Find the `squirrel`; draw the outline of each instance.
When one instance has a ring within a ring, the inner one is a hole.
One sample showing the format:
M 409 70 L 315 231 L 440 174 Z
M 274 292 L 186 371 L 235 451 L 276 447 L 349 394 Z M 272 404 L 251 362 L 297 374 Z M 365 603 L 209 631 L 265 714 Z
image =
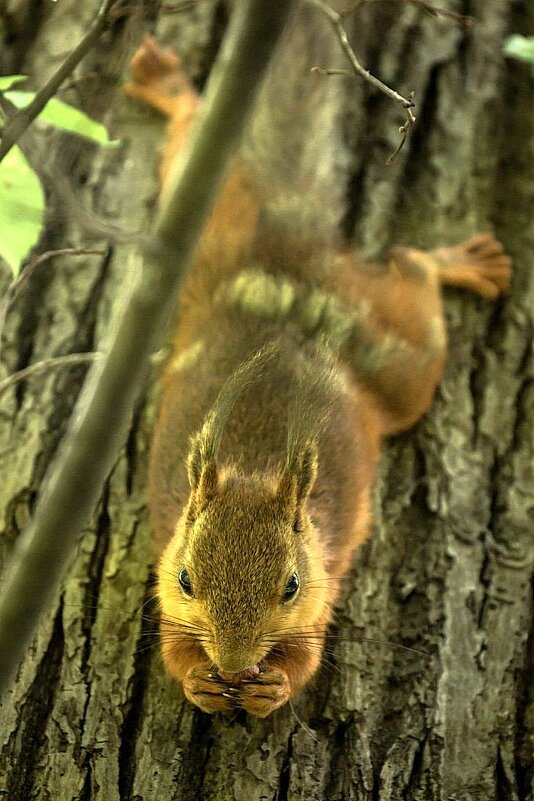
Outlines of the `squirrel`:
M 354 552 L 369 534 L 371 493 L 382 439 L 410 428 L 429 408 L 446 360 L 446 332 L 440 291 L 443 285 L 462 287 L 490 299 L 509 291 L 511 262 L 492 233 L 482 233 L 461 244 L 427 251 L 403 247 L 392 247 L 382 268 L 365 262 L 352 249 L 317 243 L 312 230 L 306 238 L 264 223 L 261 196 L 248 169 L 236 158 L 221 190 L 178 299 L 178 322 L 172 352 L 162 377 L 163 390 L 149 464 L 149 500 L 158 555 L 157 592 L 161 614 L 161 650 L 165 666 L 193 704 L 208 713 L 240 709 L 264 718 L 298 693 L 318 670 L 328 626 Z M 133 81 L 124 87 L 127 94 L 156 108 L 170 119 L 161 165 L 161 193 L 165 194 L 170 163 L 183 148 L 201 99 L 183 72 L 178 57 L 147 37 L 132 60 Z

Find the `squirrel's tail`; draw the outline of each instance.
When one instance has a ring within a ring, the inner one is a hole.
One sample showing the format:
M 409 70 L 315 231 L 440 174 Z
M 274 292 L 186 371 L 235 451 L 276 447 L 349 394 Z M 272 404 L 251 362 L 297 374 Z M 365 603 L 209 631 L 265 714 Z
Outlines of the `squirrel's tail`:
M 297 7 L 274 57 L 259 95 L 249 132 L 242 150 L 247 165 L 256 176 L 269 219 L 282 228 L 288 227 L 295 233 L 322 233 L 328 237 L 338 228 L 345 210 L 346 179 L 349 161 L 349 151 L 342 139 L 340 117 L 345 113 L 348 82 L 342 75 L 328 76 L 312 72 L 313 67 L 337 68 L 344 66 L 340 45 L 326 16 L 310 4 L 301 1 Z

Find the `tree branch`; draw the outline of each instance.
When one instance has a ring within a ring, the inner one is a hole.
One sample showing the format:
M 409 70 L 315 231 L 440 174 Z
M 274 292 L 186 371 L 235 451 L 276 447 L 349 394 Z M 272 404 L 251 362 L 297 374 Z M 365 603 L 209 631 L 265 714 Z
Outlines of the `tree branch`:
M 441 16 L 455 20 L 465 27 L 469 27 L 473 25 L 475 21 L 473 17 L 455 12 L 435 6 L 425 0 L 359 0 L 350 7 L 341 13 L 344 18 L 358 11 L 365 6 L 381 2 L 393 2 L 409 4 L 413 5 L 419 8 L 429 15 L 434 17 Z
M 142 273 L 124 311 L 107 359 L 93 366 L 81 393 L 66 436 L 44 483 L 33 521 L 17 542 L 13 556 L 0 585 L 0 689 L 5 688 L 19 662 L 48 599 L 58 584 L 76 546 L 77 536 L 92 514 L 103 486 L 126 436 L 130 417 L 147 371 L 150 354 L 159 346 L 164 326 L 175 304 L 177 288 L 229 158 L 236 147 L 257 87 L 293 4 L 291 0 L 244 0 L 238 3 L 209 87 L 203 118 L 181 167 L 176 167 L 171 197 L 159 214 L 151 239 L 145 246 Z
M 31 378 L 41 373 L 61 367 L 70 366 L 93 362 L 97 359 L 102 358 L 103 354 L 91 352 L 85 353 L 76 353 L 55 357 L 37 362 L 12 374 L 5 379 L 0 381 L 0 397 L 12 386 L 22 380 Z
M 414 93 L 412 91 L 409 96 L 405 97 L 378 79 L 361 65 L 355 54 L 343 25 L 345 19 L 367 5 L 378 2 L 400 2 L 415 5 L 432 16 L 444 16 L 455 20 L 468 27 L 474 24 L 474 18 L 436 7 L 424 0 L 359 0 L 343 12 L 336 11 L 324 0 L 308 0 L 309 3 L 317 8 L 327 17 L 334 29 L 344 52 L 352 68 L 353 73 L 358 75 L 380 91 L 403 106 L 406 116 L 404 124 L 398 128 L 403 137 L 395 150 L 386 160 L 386 164 L 391 164 L 405 144 L 409 132 L 416 122 L 416 117 L 413 111 L 415 107 Z M 338 74 L 351 75 L 347 70 L 333 69 L 327 69 L 317 66 L 311 69 L 315 72 L 327 75 L 333 75 Z
M 40 265 L 56 257 L 66 255 L 104 255 L 104 251 L 91 248 L 63 248 L 44 252 L 35 257 L 19 275 L 16 279 L 11 282 L 0 302 L 0 359 L 2 354 L 2 341 L 6 318 L 18 292 L 22 284 L 25 283 Z
M 43 87 L 36 94 L 30 104 L 10 117 L 4 129 L 0 145 L 0 163 L 29 126 L 44 108 L 50 99 L 54 97 L 61 85 L 71 74 L 78 64 L 96 43 L 108 23 L 110 11 L 116 0 L 103 0 L 95 18 L 85 35 Z
M 406 116 L 404 124 L 399 128 L 402 138 L 399 145 L 386 161 L 387 165 L 392 162 L 405 143 L 409 131 L 416 122 L 416 118 L 412 110 L 415 106 L 413 91 L 409 97 L 405 97 L 378 79 L 362 66 L 356 56 L 349 42 L 348 37 L 343 25 L 344 18 L 356 9 L 351 7 L 350 12 L 342 13 L 338 12 L 322 0 L 308 0 L 308 2 L 320 10 L 327 18 L 333 27 L 343 50 L 354 72 L 380 91 L 403 106 Z M 314 66 L 313 71 L 325 74 L 348 74 L 342 70 L 329 70 Z
M 374 76 L 360 64 L 348 40 L 348 37 L 343 25 L 345 15 L 336 11 L 323 0 L 308 0 L 308 2 L 316 7 L 325 15 L 332 25 L 340 42 L 343 51 L 352 67 L 354 73 L 360 76 L 369 83 L 392 99 L 401 104 L 404 108 L 409 110 L 415 106 L 413 99 L 405 98 L 395 90 L 391 88 Z M 341 72 L 314 67 L 314 71 L 329 74 L 335 74 Z

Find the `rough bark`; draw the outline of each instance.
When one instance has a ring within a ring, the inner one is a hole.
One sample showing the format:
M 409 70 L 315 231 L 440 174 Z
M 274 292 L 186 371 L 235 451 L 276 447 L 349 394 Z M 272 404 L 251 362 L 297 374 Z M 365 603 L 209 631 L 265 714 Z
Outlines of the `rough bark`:
M 527 68 L 503 60 L 499 50 L 507 32 L 534 34 L 534 10 L 528 0 L 483 0 L 461 3 L 442 1 L 440 5 L 475 16 L 478 25 L 466 34 L 448 20 L 429 17 L 411 5 L 372 4 L 357 15 L 355 48 L 365 66 L 404 93 L 415 89 L 420 109 L 418 129 L 390 168 L 383 163 L 398 142 L 399 108 L 356 81 L 343 119 L 351 193 L 344 224 L 367 251 L 377 253 L 393 242 L 423 246 L 455 242 L 479 230 L 493 228 L 514 259 L 513 295 L 495 306 L 462 294 L 451 294 L 446 304 L 451 344 L 447 372 L 431 413 L 411 432 L 393 441 L 384 456 L 376 493 L 375 534 L 356 557 L 323 668 L 314 686 L 266 721 L 205 716 L 190 705 L 162 670 L 151 623 L 137 612 L 149 596 L 151 549 L 144 495 L 152 403 L 132 421 L 131 435 L 105 490 L 92 527 L 84 532 L 63 590 L 42 623 L 13 688 L 0 707 L 0 794 L 9 799 L 137 801 L 276 799 L 411 799 L 449 801 L 534 801 L 534 641 L 532 623 L 534 468 L 533 270 L 534 234 L 534 89 Z M 147 0 L 136 22 L 118 23 L 79 71 L 94 75 L 72 89 L 89 112 L 106 120 L 123 143 L 119 151 L 101 151 L 49 133 L 27 134 L 35 162 L 45 158 L 48 173 L 66 171 L 77 193 L 101 217 L 130 231 L 143 226 L 155 191 L 155 166 L 162 121 L 117 94 L 125 54 L 154 23 L 155 7 Z M 2 375 L 50 355 L 104 346 L 125 287 L 137 268 L 132 246 L 104 243 L 108 256 L 58 260 L 35 275 L 10 314 L 2 345 Z M 0 433 L 1 561 L 26 521 L 82 380 L 85 368 L 67 369 L 33 379 L 2 398 Z M 63 0 L 55 5 L 11 4 L 4 69 L 45 77 L 85 28 L 98 3 Z M 189 11 L 163 19 L 158 29 L 183 52 L 192 73 L 202 80 L 219 38 L 225 10 L 218 4 L 199 3 Z M 52 198 L 52 222 L 42 247 L 96 244 L 75 213 L 66 218 Z M 383 640 L 424 651 L 426 656 L 384 644 Z

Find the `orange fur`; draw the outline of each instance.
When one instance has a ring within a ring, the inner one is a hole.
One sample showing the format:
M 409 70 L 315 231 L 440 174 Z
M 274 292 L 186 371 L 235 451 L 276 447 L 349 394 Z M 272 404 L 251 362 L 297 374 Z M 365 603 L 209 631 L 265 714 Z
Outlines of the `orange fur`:
M 428 409 L 445 363 L 446 342 L 439 284 L 462 286 L 489 298 L 508 290 L 510 265 L 501 245 L 488 233 L 457 246 L 428 252 L 394 247 L 384 267 L 363 264 L 353 252 L 321 246 L 265 227 L 260 221 L 260 201 L 245 168 L 236 160 L 221 192 L 181 292 L 174 350 L 163 378 L 163 397 L 151 454 L 149 495 L 160 557 L 158 568 L 158 593 L 162 614 L 162 654 L 170 674 L 182 684 L 187 697 L 206 712 L 241 708 L 261 718 L 291 698 L 317 671 L 334 604 L 353 552 L 367 535 L 371 490 L 382 437 L 409 427 Z M 132 62 L 135 79 L 125 90 L 171 117 L 160 176 L 164 194 L 171 163 L 184 147 L 198 101 L 175 56 L 161 50 L 148 38 Z M 294 572 L 301 585 L 294 598 L 285 598 Z

